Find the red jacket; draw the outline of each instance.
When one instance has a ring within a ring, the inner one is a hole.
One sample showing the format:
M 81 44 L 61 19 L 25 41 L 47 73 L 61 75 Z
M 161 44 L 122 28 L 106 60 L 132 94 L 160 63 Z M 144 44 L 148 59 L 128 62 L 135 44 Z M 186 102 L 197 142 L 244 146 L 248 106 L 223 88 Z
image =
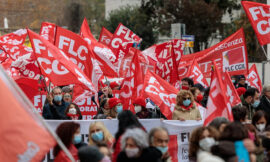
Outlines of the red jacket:
M 71 162 L 71 161 L 68 157 L 64 152 L 64 151 L 61 150 L 57 155 L 54 160 L 54 162 Z M 78 151 L 76 147 L 75 147 L 72 143 L 69 149 L 69 150 L 71 154 L 75 160 L 76 162 L 79 158 L 78 157 Z

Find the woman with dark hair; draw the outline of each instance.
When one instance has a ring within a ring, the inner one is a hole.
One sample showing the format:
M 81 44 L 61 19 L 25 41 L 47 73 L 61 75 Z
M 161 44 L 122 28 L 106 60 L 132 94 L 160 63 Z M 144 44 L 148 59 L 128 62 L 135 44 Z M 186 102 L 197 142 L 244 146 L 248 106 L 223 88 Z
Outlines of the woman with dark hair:
M 67 119 L 72 120 L 81 120 L 82 118 L 82 116 L 79 108 L 77 104 L 73 103 L 71 103 L 67 108 L 65 111 L 65 115 L 67 116 Z
M 113 148 L 114 146 L 114 152 L 112 157 L 113 157 L 112 161 L 115 162 L 116 162 L 117 157 L 121 150 L 120 146 L 120 142 L 122 134 L 129 128 L 140 128 L 144 130 L 145 130 L 141 123 L 139 122 L 137 118 L 131 111 L 127 110 L 126 110 L 124 111 L 123 111 L 117 116 L 118 120 L 118 130 L 115 136 L 115 142 Z
M 228 124 L 224 129 L 222 134 L 220 138 L 220 140 L 224 140 L 231 141 L 233 142 L 242 140 L 249 137 L 248 134 L 248 130 L 239 122 L 235 122 Z
M 265 129 L 268 125 L 268 118 L 267 114 L 263 111 L 260 110 L 256 112 L 252 118 L 252 123 L 256 128 L 258 132 L 259 135 L 262 135 Z
M 203 99 L 203 95 L 202 95 L 200 90 L 198 90 L 200 89 L 196 87 L 192 87 L 191 89 L 190 87 L 190 90 L 194 97 L 194 99 L 197 103 L 201 104 L 201 102 Z
M 81 141 L 80 129 L 80 125 L 78 123 L 72 122 L 65 122 L 61 124 L 60 124 L 56 130 L 56 132 L 59 137 L 63 143 L 68 149 L 76 161 L 77 159 L 78 161 L 78 154 L 77 156 L 78 151 L 74 144 L 80 143 Z M 55 158 L 54 160 L 55 162 L 70 161 L 66 154 L 62 151 L 59 145 L 56 145 L 54 148 L 53 153 Z

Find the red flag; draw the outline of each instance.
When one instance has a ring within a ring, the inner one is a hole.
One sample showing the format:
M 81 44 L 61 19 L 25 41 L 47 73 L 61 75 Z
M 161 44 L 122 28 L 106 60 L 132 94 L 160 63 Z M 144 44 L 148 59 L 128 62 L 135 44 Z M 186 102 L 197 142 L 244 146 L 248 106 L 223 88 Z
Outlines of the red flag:
M 249 70 L 248 78 L 247 79 L 251 87 L 255 87 L 256 88 L 261 92 L 262 92 L 262 84 L 261 80 L 257 71 L 256 65 L 254 63 Z
M 113 36 L 113 34 L 108 30 L 104 27 L 102 27 L 99 38 L 99 42 L 103 44 L 108 46 L 110 43 Z
M 18 45 L 23 45 L 24 42 L 27 35 L 27 33 L 26 29 L 20 29 L 12 33 L 10 33 L 0 37 L 0 42 L 1 46 L 3 44 Z
M 0 119 L 1 119 L 0 130 L 1 137 L 0 139 L 1 145 L 6 147 L 0 147 L 0 153 L 1 161 L 42 161 L 45 155 L 56 143 L 53 137 L 49 133 L 41 124 L 41 123 L 34 118 L 34 114 L 32 114 L 29 106 L 34 107 L 25 102 L 24 98 L 25 98 L 21 92 L 10 82 L 12 82 L 2 70 L 0 67 L 0 87 L 1 91 L 0 92 L 1 103 L 0 104 L 1 108 Z
M 30 30 L 28 30 L 29 39 L 30 39 L 34 51 L 35 57 L 36 57 L 40 67 L 43 75 L 48 77 L 52 83 L 58 86 L 63 85 L 74 84 L 78 84 L 90 90 L 91 92 L 95 94 L 96 92 L 95 88 L 94 88 L 93 84 L 83 72 L 67 57 L 65 53 L 43 38 Z
M 197 84 L 198 83 L 202 85 L 206 88 L 209 86 L 207 81 L 205 77 L 204 77 L 198 64 L 196 60 L 197 59 L 194 59 L 192 64 L 191 65 L 191 69 L 190 67 L 188 74 L 187 72 L 187 77 L 192 78 L 194 82 L 194 84 Z
M 225 71 L 228 71 L 230 75 L 240 75 L 247 74 L 248 70 L 248 63 L 246 46 L 243 28 L 242 28 L 224 40 L 213 46 L 205 50 L 192 54 L 188 55 L 184 55 L 181 59 L 181 61 L 179 64 L 178 69 L 179 79 L 183 78 L 186 74 L 190 65 L 191 65 L 193 59 L 196 58 L 201 70 L 205 77 L 209 78 L 210 76 L 212 62 L 210 61 L 214 60 L 217 64 L 218 68 L 222 68 L 224 72 Z
M 148 71 L 145 76 L 144 84 L 143 88 L 144 96 L 145 98 L 149 97 L 160 109 L 163 115 L 168 119 L 172 119 L 172 111 L 173 113 L 175 107 L 178 90 L 170 84 L 164 80 L 159 76 L 149 71 Z
M 228 118 L 231 122 L 233 119 L 231 109 L 231 105 L 227 96 L 225 93 L 226 92 L 224 84 L 223 84 L 221 75 L 219 71 L 215 62 L 213 64 L 213 69 L 212 73 L 210 89 L 207 105 L 206 117 L 204 123 L 204 125 L 208 125 L 214 118 L 222 116 L 223 117 Z
M 40 36 L 41 36 L 45 39 L 52 43 L 53 44 L 54 44 L 55 38 L 56 29 L 56 25 L 52 23 L 46 22 L 42 22 L 41 28 L 40 31 Z
M 9 76 L 15 80 L 21 78 L 21 75 L 19 71 L 15 68 L 11 66 L 12 62 L 13 62 L 11 58 L 7 58 L 2 64 L 3 67 L 6 72 Z
M 109 46 L 113 51 L 116 57 L 116 60 L 112 63 L 116 63 L 117 62 L 124 57 L 124 55 L 128 53 L 130 47 L 132 47 L 133 43 L 138 43 L 138 44 L 143 40 L 139 37 L 129 29 L 122 24 L 120 22 L 115 32 L 114 33 L 112 40 L 111 38 L 110 46 Z
M 270 28 L 269 21 L 270 15 L 269 13 L 270 7 L 269 5 L 253 2 L 245 1 L 241 1 L 242 5 L 256 34 L 259 42 L 262 46 L 263 45 L 270 43 Z
M 84 19 L 84 20 L 81 27 L 81 35 L 88 44 L 89 45 L 89 49 L 92 50 L 104 75 L 113 77 L 117 77 L 117 73 L 115 67 L 112 63 L 116 58 L 114 54 L 111 49 L 104 45 L 96 41 L 91 33 L 91 32 L 86 19 Z

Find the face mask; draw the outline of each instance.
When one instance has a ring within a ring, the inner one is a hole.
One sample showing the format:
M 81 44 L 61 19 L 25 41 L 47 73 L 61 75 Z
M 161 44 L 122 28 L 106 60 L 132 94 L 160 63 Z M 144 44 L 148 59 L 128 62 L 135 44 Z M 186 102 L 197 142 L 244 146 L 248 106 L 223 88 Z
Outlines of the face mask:
M 69 114 L 73 114 L 73 115 L 77 114 L 77 112 L 75 108 L 70 108 L 68 112 Z
M 235 83 L 236 81 L 237 80 L 232 80 L 232 83 Z
M 189 87 L 187 86 L 182 86 L 182 90 L 189 90 Z
M 203 95 L 201 94 L 199 94 L 196 99 L 198 99 L 196 100 L 200 103 L 202 100 L 203 99 Z
M 183 101 L 183 105 L 187 107 L 187 105 L 188 107 L 191 103 L 190 99 L 187 99 Z
M 256 128 L 261 132 L 265 129 L 265 124 L 256 124 Z
M 140 106 L 135 106 L 134 110 L 135 108 L 135 113 L 137 113 L 141 111 L 142 109 L 142 107 Z
M 255 108 L 258 107 L 260 103 L 260 100 L 255 100 L 253 104 L 251 105 Z
M 104 156 L 104 158 L 100 161 L 103 162 L 111 162 L 110 158 L 108 156 Z
M 102 131 L 98 131 L 100 132 L 96 132 L 91 135 L 93 140 L 97 142 L 99 142 L 103 140 L 104 136 Z
M 82 140 L 82 138 L 80 134 L 76 135 L 75 134 L 73 141 L 74 144 L 77 144 L 81 142 Z
M 62 99 L 62 95 L 57 95 L 55 96 L 54 97 L 54 101 L 56 102 L 60 102 Z
M 155 147 L 163 153 L 161 154 L 165 154 L 168 150 L 168 147 L 163 147 L 157 146 L 159 147 Z
M 119 113 L 123 111 L 123 106 L 122 105 L 120 106 L 116 106 L 116 112 Z
M 139 152 L 139 148 L 127 148 L 126 147 L 125 152 L 127 156 L 127 157 L 131 158 L 136 156 Z
M 205 138 L 199 141 L 199 144 L 200 148 L 204 150 L 205 151 L 211 152 L 210 151 L 211 147 L 215 144 L 215 139 L 211 137 L 206 137 L 208 138 Z

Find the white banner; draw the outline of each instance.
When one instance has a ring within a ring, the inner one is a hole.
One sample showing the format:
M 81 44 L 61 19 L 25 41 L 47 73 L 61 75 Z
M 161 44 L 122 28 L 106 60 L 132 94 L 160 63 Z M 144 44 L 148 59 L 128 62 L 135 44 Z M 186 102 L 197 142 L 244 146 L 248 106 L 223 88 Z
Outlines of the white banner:
M 156 127 L 164 127 L 168 129 L 170 137 L 169 148 L 170 155 L 172 156 L 172 161 L 177 162 L 189 162 L 188 158 L 189 138 L 191 134 L 191 133 L 194 129 L 203 125 L 203 121 L 182 121 L 170 120 L 150 119 L 141 119 L 139 120 L 148 132 L 153 128 Z M 82 140 L 86 143 L 88 143 L 88 139 L 89 127 L 92 122 L 98 121 L 102 121 L 113 136 L 114 135 L 118 129 L 118 120 L 114 119 L 111 120 L 107 119 L 103 119 L 101 120 L 82 120 L 74 121 L 79 123 L 81 127 Z M 58 126 L 58 125 L 64 122 L 68 122 L 72 120 L 47 120 L 47 122 L 51 127 L 55 131 Z M 51 152 L 47 154 L 44 161 L 47 162 L 53 161 L 53 152 L 51 148 Z

